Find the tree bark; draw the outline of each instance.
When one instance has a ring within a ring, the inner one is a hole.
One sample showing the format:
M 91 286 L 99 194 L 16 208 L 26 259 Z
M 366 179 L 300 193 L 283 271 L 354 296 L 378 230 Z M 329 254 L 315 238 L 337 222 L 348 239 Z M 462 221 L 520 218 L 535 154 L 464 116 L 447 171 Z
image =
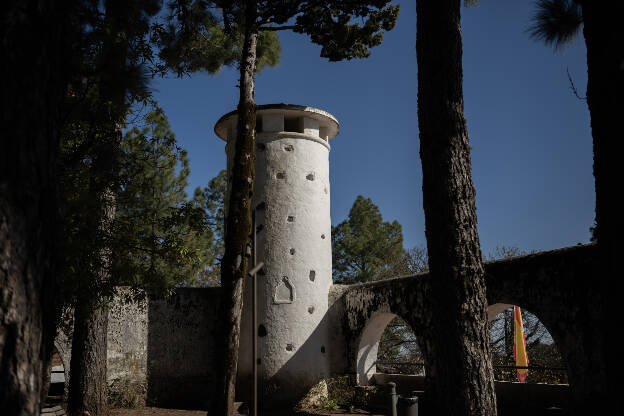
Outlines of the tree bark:
M 0 126 L 0 296 L 0 406 L 4 415 L 33 415 L 39 412 L 43 360 L 51 353 L 48 340 L 54 337 L 53 309 L 54 291 L 54 247 L 56 204 L 55 179 L 55 165 L 60 118 L 59 113 L 66 86 L 66 67 L 70 52 L 67 40 L 70 36 L 67 15 L 70 2 L 60 4 L 48 1 L 6 0 L 0 7 L 0 112 L 2 119 Z
M 74 326 L 72 342 L 72 356 L 70 366 L 70 381 L 68 397 L 68 414 L 79 416 L 88 413 L 92 416 L 108 415 L 107 400 L 107 343 L 108 311 L 104 306 L 107 294 L 112 290 L 110 271 L 112 249 L 109 244 L 115 215 L 115 198 L 112 187 L 115 180 L 117 163 L 122 134 L 120 125 L 114 120 L 110 120 L 110 132 L 108 139 L 96 145 L 90 184 L 90 192 L 93 198 L 97 198 L 100 211 L 90 216 L 92 222 L 87 225 L 88 236 L 94 240 L 90 247 L 99 247 L 96 257 L 94 270 L 85 270 L 85 282 L 79 282 L 74 313 Z
M 84 415 L 88 414 L 92 416 L 107 414 L 107 405 L 106 396 L 107 392 L 106 375 L 107 368 L 106 363 L 108 311 L 101 307 L 94 307 L 92 302 L 85 298 L 74 312 L 74 327 L 73 332 L 68 401 L 68 414 L 73 415 Z
M 85 279 L 90 280 L 79 287 L 74 312 L 74 319 L 68 400 L 68 413 L 72 416 L 100 416 L 108 414 L 107 397 L 107 344 L 108 310 L 105 306 L 106 298 L 101 295 L 109 290 L 110 280 L 109 270 L 111 250 L 108 244 L 98 251 L 99 259 L 98 268 L 95 273 L 85 270 Z M 92 224 L 93 238 L 98 240 L 105 237 L 111 230 L 115 214 L 113 193 L 109 187 L 98 193 L 102 206 L 101 215 L 93 218 L 99 218 L 99 224 Z M 111 145 L 105 146 L 111 152 L 103 158 L 105 166 L 112 168 L 117 140 L 113 139 Z M 122 133 L 118 129 L 117 136 Z M 99 188 L 100 184 L 93 187 Z
M 52 356 L 44 357 L 42 364 L 42 384 L 40 392 L 40 402 L 45 403 L 48 396 L 51 379 L 52 361 Z
M 246 2 L 244 43 L 240 65 L 240 98 L 238 106 L 237 135 L 232 170 L 231 187 L 225 233 L 225 251 L 222 263 L 221 280 L 223 289 L 222 318 L 222 332 L 219 342 L 220 356 L 224 358 L 219 368 L 213 405 L 216 415 L 231 416 L 234 410 L 235 387 L 237 368 L 241 318 L 243 302 L 242 294 L 248 263 L 248 250 L 252 225 L 251 208 L 255 175 L 255 142 L 256 108 L 254 97 L 254 82 L 256 66 L 256 50 L 258 30 L 255 24 L 257 18 L 255 1 Z
M 109 270 L 111 250 L 106 244 L 99 252 L 100 262 L 95 273 L 85 271 L 85 278 L 94 280 L 79 288 L 74 313 L 74 321 L 68 397 L 68 413 L 72 416 L 88 415 L 93 416 L 108 415 L 107 396 L 107 345 L 108 309 L 104 306 L 106 298 L 101 295 L 107 291 L 110 280 Z M 98 239 L 110 232 L 115 213 L 114 204 L 114 197 L 111 188 L 107 188 L 98 195 L 102 202 L 102 213 L 99 220 L 100 224 L 90 226 L 93 231 L 93 238 Z M 111 163 L 114 158 L 111 153 L 109 160 L 104 163 Z
M 88 271 L 85 277 L 92 280 L 79 289 L 74 312 L 74 328 L 72 342 L 72 357 L 70 367 L 70 382 L 68 396 L 68 411 L 71 416 L 79 416 L 87 413 L 91 416 L 108 415 L 107 394 L 107 345 L 108 311 L 105 305 L 108 296 L 113 290 L 114 283 L 110 274 L 112 248 L 110 244 L 115 216 L 115 196 L 113 190 L 117 181 L 119 156 L 126 111 L 129 105 L 126 101 L 127 88 L 119 86 L 118 76 L 123 73 L 127 67 L 128 51 L 131 47 L 123 26 L 118 20 L 126 14 L 127 2 L 120 0 L 106 0 L 104 22 L 110 32 L 102 42 L 101 61 L 97 69 L 101 74 L 98 89 L 100 104 L 106 109 L 106 103 L 112 104 L 102 123 L 107 132 L 101 141 L 95 144 L 92 174 L 89 191 L 93 198 L 97 198 L 100 211 L 91 217 L 93 222 L 87 225 L 90 236 L 98 250 L 95 269 Z
M 450 415 L 497 415 L 487 324 L 485 282 L 477 226 L 475 195 L 471 174 L 470 149 L 463 107 L 462 74 L 462 47 L 459 0 L 443 0 L 435 1 L 417 0 L 417 15 L 418 112 L 420 137 L 420 151 L 423 173 L 423 198 L 431 280 L 426 298 L 424 327 L 427 333 L 422 345 L 426 360 L 425 404 L 428 413 Z
M 624 217 L 621 212 L 621 145 L 622 139 L 621 118 L 624 113 L 624 51 L 622 44 L 624 37 L 624 26 L 621 21 L 624 16 L 624 4 L 620 2 L 605 3 L 585 0 L 581 2 L 584 25 L 583 29 L 587 50 L 588 81 L 587 86 L 587 102 L 590 114 L 593 142 L 595 187 L 596 195 L 596 235 L 601 261 L 601 279 L 596 282 L 596 288 L 602 301 L 590 306 L 589 313 L 602 312 L 597 318 L 600 334 L 596 334 L 593 328 L 588 328 L 585 338 L 592 339 L 592 345 L 585 345 L 588 354 L 598 365 L 589 371 L 606 375 L 603 385 L 585 386 L 578 390 L 584 390 L 584 403 L 576 402 L 572 406 L 580 414 L 588 410 L 597 411 L 595 404 L 615 415 L 624 411 L 618 388 L 624 367 L 618 342 L 609 341 L 614 329 L 620 325 L 620 306 L 624 285 L 619 258 L 624 249 L 622 237 L 624 233 Z M 571 389 L 577 381 L 570 379 Z
M 105 300 L 102 296 L 110 282 L 109 268 L 111 251 L 106 244 L 99 252 L 100 260 L 97 270 L 93 274 L 85 270 L 85 279 L 94 279 L 95 283 L 86 281 L 85 287 L 78 288 L 77 300 L 74 311 L 74 320 L 68 396 L 68 413 L 72 416 L 102 416 L 108 414 L 107 397 L 107 344 L 108 310 L 105 306 Z M 104 235 L 110 232 L 115 213 L 114 204 L 114 197 L 111 188 L 107 188 L 98 195 L 102 202 L 102 212 L 99 218 L 99 225 L 91 225 L 94 238 L 99 239 Z M 114 151 L 104 158 L 104 164 L 112 166 Z M 105 146 L 114 149 L 116 140 L 112 140 L 112 146 Z M 118 135 L 122 134 L 119 129 Z

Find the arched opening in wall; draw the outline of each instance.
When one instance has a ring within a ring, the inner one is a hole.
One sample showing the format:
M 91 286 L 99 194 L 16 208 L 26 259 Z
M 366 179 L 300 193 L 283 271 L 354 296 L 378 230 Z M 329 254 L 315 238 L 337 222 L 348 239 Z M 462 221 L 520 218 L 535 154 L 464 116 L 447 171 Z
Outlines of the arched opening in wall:
M 52 357 L 50 371 L 50 383 L 49 385 L 47 403 L 58 403 L 63 401 L 65 389 L 65 366 L 59 353 L 56 349 Z
M 368 385 L 379 381 L 374 379 L 376 374 L 379 379 L 386 379 L 383 375 L 390 374 L 415 375 L 424 376 L 424 358 L 420 349 L 415 335 L 411 327 L 403 319 L 392 313 L 380 313 L 373 316 L 364 330 L 359 343 L 357 357 L 357 377 L 359 385 Z
M 425 372 L 424 365 L 424 359 L 415 335 L 408 323 L 397 315 L 386 327 L 380 339 L 377 357 L 377 373 L 416 375 L 424 376 Z
M 521 313 L 525 336 L 528 361 L 528 373 L 526 377 L 526 383 L 563 384 L 568 384 L 568 377 L 565 362 L 548 330 L 535 314 L 521 308 Z M 514 357 L 514 309 L 512 305 L 502 305 L 507 307 L 501 311 L 496 309 L 494 316 L 490 316 L 490 344 L 494 369 L 495 381 L 505 381 L 518 382 L 519 378 Z

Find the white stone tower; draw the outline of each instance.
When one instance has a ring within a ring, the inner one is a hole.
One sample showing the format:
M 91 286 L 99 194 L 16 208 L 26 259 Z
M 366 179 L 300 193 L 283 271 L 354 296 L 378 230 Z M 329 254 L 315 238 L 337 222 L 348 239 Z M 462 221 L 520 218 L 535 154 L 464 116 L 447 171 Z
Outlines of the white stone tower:
M 272 104 L 257 106 L 256 163 L 256 177 L 252 207 L 256 209 L 257 259 L 264 262 L 264 274 L 258 276 L 258 355 L 259 393 L 265 407 L 293 403 L 321 378 L 329 376 L 328 326 L 325 315 L 328 309 L 328 293 L 332 280 L 329 162 L 329 142 L 339 133 L 339 123 L 330 113 L 310 107 L 285 104 Z M 251 350 L 252 340 L 251 313 L 251 284 L 246 284 L 240 342 L 237 392 L 240 400 L 248 400 L 251 394 L 252 366 Z M 238 112 L 234 111 L 222 117 L 215 126 L 216 135 L 227 142 L 228 174 L 230 179 Z

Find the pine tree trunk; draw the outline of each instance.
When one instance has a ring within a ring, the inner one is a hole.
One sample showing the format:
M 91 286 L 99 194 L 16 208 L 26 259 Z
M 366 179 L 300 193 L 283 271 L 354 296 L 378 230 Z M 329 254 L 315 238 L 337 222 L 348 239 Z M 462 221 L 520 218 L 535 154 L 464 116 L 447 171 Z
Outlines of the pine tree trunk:
M 108 414 L 107 399 L 107 345 L 108 311 L 104 306 L 106 299 L 106 293 L 110 293 L 111 287 L 110 270 L 112 250 L 108 243 L 115 216 L 115 198 L 112 188 L 117 170 L 117 163 L 122 134 L 121 127 L 115 120 L 110 120 L 110 131 L 108 138 L 98 143 L 94 155 L 90 185 L 90 193 L 98 200 L 99 212 L 89 216 L 93 220 L 87 225 L 92 241 L 91 247 L 99 247 L 96 263 L 94 270 L 85 270 L 85 279 L 77 289 L 77 297 L 74 312 L 74 325 L 72 343 L 72 356 L 70 366 L 70 377 L 68 397 L 68 411 L 71 416 L 80 416 L 87 413 L 91 416 L 99 416 Z
M 95 270 L 91 270 L 92 275 L 85 278 L 95 281 L 79 289 L 74 312 L 74 328 L 72 342 L 72 355 L 70 367 L 70 382 L 68 396 L 68 411 L 71 416 L 79 416 L 87 413 L 91 416 L 108 415 L 107 394 L 107 351 L 108 309 L 103 306 L 106 302 L 106 297 L 112 290 L 110 271 L 112 248 L 109 244 L 115 216 L 115 197 L 113 189 L 116 183 L 123 125 L 125 120 L 125 112 L 128 107 L 126 100 L 127 89 L 118 87 L 118 77 L 127 67 L 128 47 L 123 30 L 119 26 L 117 19 L 125 13 L 127 2 L 120 0 L 106 0 L 104 4 L 105 8 L 105 22 L 110 32 L 103 42 L 101 53 L 102 66 L 96 69 L 101 72 L 99 89 L 101 103 L 113 103 L 105 122 L 108 130 L 107 135 L 100 139 L 94 152 L 90 192 L 99 202 L 100 210 L 99 215 L 92 215 L 93 222 L 88 226 L 92 233 L 92 238 L 99 243 L 98 263 Z
M 221 280 L 223 288 L 222 317 L 222 335 L 219 340 L 220 346 L 220 356 L 224 358 L 220 365 L 213 404 L 217 416 L 230 416 L 234 409 L 235 387 L 237 368 L 241 318 L 243 302 L 242 295 L 248 263 L 248 250 L 252 224 L 250 211 L 255 175 L 255 141 L 256 107 L 254 99 L 254 83 L 256 64 L 257 27 L 255 25 L 256 17 L 256 1 L 246 2 L 246 22 L 244 42 L 240 67 L 240 98 L 238 108 L 237 136 L 232 170 L 231 187 L 225 233 L 225 250 L 221 271 Z
M 0 126 L 0 400 L 0 413 L 10 415 L 33 415 L 39 412 L 43 359 L 50 354 L 48 340 L 54 337 L 53 307 L 54 289 L 54 263 L 53 256 L 56 212 L 55 165 L 60 118 L 59 111 L 65 92 L 66 64 L 69 54 L 67 43 L 67 9 L 70 2 L 59 4 L 50 1 L 4 0 L 0 9 L 0 112 L 2 119 Z
M 107 399 L 107 346 L 108 312 L 101 294 L 110 283 L 109 271 L 111 250 L 108 246 L 104 246 L 99 253 L 100 260 L 98 268 L 93 275 L 85 271 L 85 279 L 91 279 L 95 282 L 86 282 L 85 286 L 78 289 L 78 295 L 74 311 L 74 321 L 68 395 L 68 413 L 72 416 L 100 416 L 108 414 Z M 93 224 L 90 228 L 95 230 L 92 237 L 98 239 L 110 232 L 115 213 L 113 192 L 108 188 L 98 193 L 102 204 L 102 211 L 98 224 Z M 114 159 L 113 152 L 99 160 L 109 167 Z M 104 146 L 110 150 L 113 146 Z
M 45 403 L 48 396 L 51 379 L 52 361 L 52 356 L 48 356 L 50 357 L 45 358 L 42 364 L 42 384 L 40 392 L 40 402 Z
M 418 113 L 420 136 L 420 151 L 423 173 L 423 196 L 431 281 L 425 307 L 425 321 L 426 336 L 422 343 L 426 361 L 425 404 L 428 414 L 453 415 L 497 415 L 487 324 L 485 284 L 477 227 L 474 186 L 472 182 L 469 141 L 463 110 L 462 69 L 462 48 L 459 0 L 443 0 L 435 1 L 417 0 L 417 13 Z
M 106 415 L 107 411 L 106 395 L 107 391 L 106 376 L 107 368 L 106 363 L 108 311 L 100 307 L 95 307 L 91 299 L 83 299 L 74 311 L 74 324 L 72 344 L 72 354 L 70 366 L 70 382 L 68 397 L 68 413 L 72 416 L 80 416 L 88 414 L 91 416 Z
M 572 407 L 580 413 L 590 410 L 597 411 L 593 406 L 599 404 L 613 414 L 621 414 L 624 410 L 618 389 L 624 369 L 619 342 L 612 341 L 613 331 L 621 325 L 621 295 L 624 291 L 624 285 L 619 258 L 624 250 L 622 236 L 624 232 L 624 217 L 621 212 L 621 148 L 622 136 L 621 119 L 624 111 L 624 49 L 621 44 L 624 39 L 624 26 L 621 21 L 624 16 L 624 3 L 620 1 L 610 2 L 581 1 L 583 18 L 583 29 L 587 50 L 588 81 L 587 88 L 587 102 L 590 114 L 593 142 L 595 187 L 596 193 L 596 234 L 602 265 L 596 285 L 601 301 L 589 306 L 588 314 L 595 314 L 599 309 L 602 314 L 595 320 L 600 327 L 600 334 L 595 334 L 595 328 L 587 327 L 585 337 L 592 340 L 591 345 L 581 345 L 586 351 L 586 356 L 595 363 L 594 368 L 586 369 L 588 374 L 599 375 L 605 381 L 591 380 L 587 377 L 570 377 L 570 388 L 583 394 L 571 394 L 575 401 Z M 582 396 L 584 404 L 578 401 Z

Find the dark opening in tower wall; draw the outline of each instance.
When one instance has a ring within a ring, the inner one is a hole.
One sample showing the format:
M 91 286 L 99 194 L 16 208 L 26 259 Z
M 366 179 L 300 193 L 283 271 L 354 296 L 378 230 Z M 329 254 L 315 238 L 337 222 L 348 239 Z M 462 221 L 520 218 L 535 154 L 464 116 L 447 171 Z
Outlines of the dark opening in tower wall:
M 303 133 L 302 124 L 300 121 L 300 117 L 284 117 L 284 131 L 289 132 L 294 132 Z

